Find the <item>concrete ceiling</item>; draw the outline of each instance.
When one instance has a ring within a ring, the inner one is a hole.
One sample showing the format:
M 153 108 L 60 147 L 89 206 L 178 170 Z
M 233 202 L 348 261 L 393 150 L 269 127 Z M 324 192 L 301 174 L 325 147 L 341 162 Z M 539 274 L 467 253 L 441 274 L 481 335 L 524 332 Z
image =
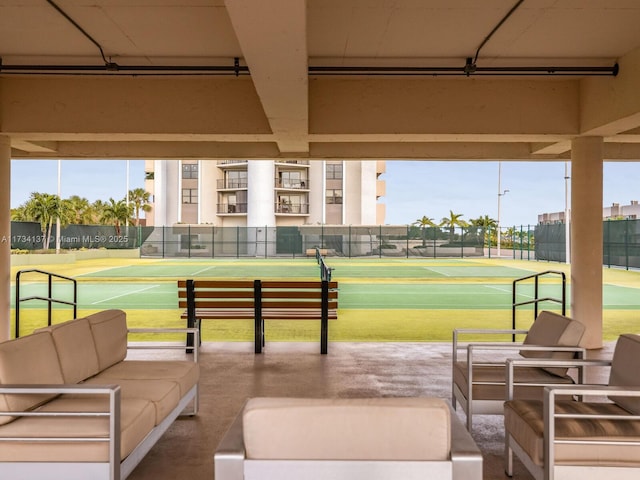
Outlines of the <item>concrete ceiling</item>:
M 0 0 L 0 134 L 11 137 L 13 158 L 389 158 L 444 159 L 532 159 L 551 160 L 569 158 L 572 138 L 583 135 L 604 136 L 607 160 L 640 159 L 640 3 L 636 0 L 524 0 L 483 45 L 483 41 L 512 8 L 517 0 L 58 0 Z M 619 64 L 619 75 L 479 75 L 487 67 L 612 67 Z M 393 67 L 400 70 L 382 75 L 382 71 L 317 73 L 317 67 Z M 449 72 L 409 74 L 404 67 L 451 68 Z M 461 70 L 468 58 L 475 59 L 476 73 L 466 77 Z M 234 58 L 241 68 L 234 74 Z

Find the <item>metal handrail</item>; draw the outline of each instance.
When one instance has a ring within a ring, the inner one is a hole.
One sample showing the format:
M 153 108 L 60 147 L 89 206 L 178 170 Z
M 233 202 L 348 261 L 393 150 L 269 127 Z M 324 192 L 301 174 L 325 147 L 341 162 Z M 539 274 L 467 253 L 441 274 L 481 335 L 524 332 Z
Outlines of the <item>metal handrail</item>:
M 552 270 L 548 270 L 543 272 L 538 273 L 519 278 L 513 281 L 512 294 L 512 329 L 516 329 L 516 308 L 520 306 L 534 304 L 534 321 L 538 314 L 538 303 L 547 301 L 554 302 L 561 304 L 562 310 L 562 315 L 566 315 L 566 276 L 564 272 Z M 561 299 L 550 297 L 539 298 L 539 279 L 542 275 L 553 274 L 561 276 L 562 285 Z M 516 302 L 517 290 L 517 284 L 522 281 L 534 278 L 534 298 L 531 300 L 520 302 Z M 515 341 L 515 333 L 512 337 L 512 341 Z
M 52 318 L 52 304 L 57 303 L 73 306 L 73 318 L 77 318 L 77 281 L 73 278 L 37 269 L 19 270 L 16 275 L 15 302 L 15 334 L 17 339 L 20 334 L 20 306 L 21 302 L 33 300 L 42 300 L 47 302 L 48 306 L 48 326 L 51 326 Z M 39 273 L 47 276 L 48 286 L 48 297 L 36 296 L 20 297 L 20 277 L 26 273 Z M 53 277 L 73 282 L 73 301 L 69 301 L 53 298 L 52 293 Z

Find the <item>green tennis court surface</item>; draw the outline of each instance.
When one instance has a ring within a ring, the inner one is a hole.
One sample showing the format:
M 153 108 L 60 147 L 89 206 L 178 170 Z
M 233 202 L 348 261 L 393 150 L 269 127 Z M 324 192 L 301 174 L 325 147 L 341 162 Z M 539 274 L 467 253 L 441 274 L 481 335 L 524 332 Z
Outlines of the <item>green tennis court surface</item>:
M 339 320 L 330 326 L 330 339 L 351 340 L 449 340 L 452 328 L 466 326 L 477 328 L 509 328 L 511 323 L 512 281 L 545 270 L 569 270 L 565 265 L 522 261 L 451 259 L 350 259 L 328 257 L 326 261 L 333 270 L 333 279 L 339 281 Z M 155 260 L 93 260 L 42 269 L 77 279 L 79 314 L 112 308 L 123 309 L 142 326 L 151 326 L 163 321 L 179 323 L 176 280 L 190 278 L 261 278 L 319 279 L 319 269 L 315 258 L 294 259 Z M 603 288 L 605 331 L 614 338 L 619 332 L 640 330 L 640 272 L 605 270 L 605 283 Z M 206 326 L 213 333 L 206 333 L 205 340 L 245 340 L 251 333 L 251 325 L 241 326 L 231 321 Z M 47 296 L 47 287 L 42 278 L 23 276 L 20 294 L 22 298 L 29 296 Z M 559 275 L 541 276 L 538 297 L 561 298 L 561 284 Z M 41 318 L 47 303 L 35 300 L 21 303 L 21 325 L 28 325 L 30 315 Z M 525 302 L 534 298 L 534 282 L 528 281 L 518 285 L 516 302 Z M 68 300 L 73 298 L 71 283 L 53 283 L 53 297 Z M 301 325 L 315 322 L 287 322 L 282 327 L 306 335 L 317 327 Z M 68 319 L 70 306 L 53 306 L 57 318 Z M 559 304 L 546 301 L 538 308 L 559 311 Z M 519 316 L 532 317 L 531 305 L 519 308 Z M 567 300 L 570 296 L 570 284 L 567 290 Z M 308 340 L 316 338 L 312 332 Z M 281 339 L 289 339 L 286 333 Z

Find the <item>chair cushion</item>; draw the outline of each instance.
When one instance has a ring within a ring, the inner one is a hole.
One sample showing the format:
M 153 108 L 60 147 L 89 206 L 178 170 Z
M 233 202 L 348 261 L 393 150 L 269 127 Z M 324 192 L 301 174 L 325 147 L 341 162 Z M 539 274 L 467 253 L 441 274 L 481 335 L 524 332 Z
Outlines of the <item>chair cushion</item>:
M 552 346 L 579 346 L 580 342 L 585 331 L 585 326 L 581 323 L 568 317 L 549 311 L 542 311 L 538 315 L 531 327 L 523 343 L 531 345 Z M 520 353 L 523 357 L 530 358 L 548 358 L 560 360 L 569 360 L 574 358 L 575 354 L 572 352 L 551 352 L 529 351 L 522 350 Z M 555 375 L 566 376 L 568 368 L 548 367 L 544 369 Z
M 46 331 L 0 343 L 0 384 L 21 384 L 25 385 L 42 384 L 55 384 L 59 385 L 64 383 L 63 376 L 53 339 L 50 332 Z M 0 411 L 28 411 L 55 397 L 55 394 L 27 395 L 0 394 Z M 0 425 L 13 421 L 16 417 L 6 416 L 0 416 Z
M 640 378 L 638 374 L 638 368 L 640 365 L 640 335 L 630 334 L 624 334 L 619 337 L 614 352 L 610 374 L 609 385 L 614 386 L 629 386 L 640 387 Z M 626 397 L 614 396 L 610 398 L 620 406 L 633 414 L 640 415 L 640 397 Z
M 534 400 L 513 400 L 505 403 L 504 417 L 505 429 L 537 465 L 542 466 L 544 459 L 543 434 L 544 430 L 543 409 L 543 402 Z M 600 465 L 619 466 L 640 465 L 640 445 L 557 444 L 555 448 L 556 465 Z M 556 439 L 602 440 L 604 438 L 640 442 L 640 421 L 623 421 L 591 419 L 558 418 L 556 422 Z M 556 412 L 571 414 L 600 414 L 629 416 L 627 411 L 612 403 L 587 403 L 571 401 L 557 401 Z
M 493 366 L 473 366 L 473 380 L 472 399 L 477 400 L 506 400 L 506 389 L 505 384 L 506 380 L 504 363 Z M 531 367 L 515 368 L 515 382 L 545 384 L 574 384 L 573 378 L 567 376 L 558 376 L 539 368 Z M 453 367 L 453 378 L 454 382 L 466 396 L 468 391 L 467 362 L 457 362 Z M 514 398 L 525 399 L 542 399 L 543 390 L 539 387 L 514 386 Z
M 86 317 L 90 324 L 98 358 L 99 368 L 101 371 L 121 361 L 126 357 L 127 349 L 127 334 L 126 315 L 124 311 L 112 309 L 99 312 Z
M 450 420 L 450 408 L 444 400 L 431 398 L 314 399 L 286 398 L 255 398 L 248 401 L 244 409 L 243 420 L 244 439 L 247 458 L 264 459 L 319 460 L 323 459 L 344 460 L 448 460 L 451 442 Z

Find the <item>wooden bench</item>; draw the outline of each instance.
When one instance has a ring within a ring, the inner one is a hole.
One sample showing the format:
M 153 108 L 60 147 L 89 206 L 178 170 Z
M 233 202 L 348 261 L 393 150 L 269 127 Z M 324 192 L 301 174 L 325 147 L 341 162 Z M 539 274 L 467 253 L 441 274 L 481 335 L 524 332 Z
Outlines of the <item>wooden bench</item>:
M 254 320 L 254 353 L 261 353 L 265 343 L 264 320 L 321 320 L 320 342 L 322 354 L 326 354 L 328 349 L 328 320 L 337 319 L 338 298 L 337 281 L 266 281 L 256 280 L 252 281 L 236 280 L 179 280 L 178 286 L 179 307 L 185 309 L 181 316 L 192 327 L 199 327 L 202 319 L 224 320 Z M 187 337 L 187 348 L 193 347 L 193 337 Z

